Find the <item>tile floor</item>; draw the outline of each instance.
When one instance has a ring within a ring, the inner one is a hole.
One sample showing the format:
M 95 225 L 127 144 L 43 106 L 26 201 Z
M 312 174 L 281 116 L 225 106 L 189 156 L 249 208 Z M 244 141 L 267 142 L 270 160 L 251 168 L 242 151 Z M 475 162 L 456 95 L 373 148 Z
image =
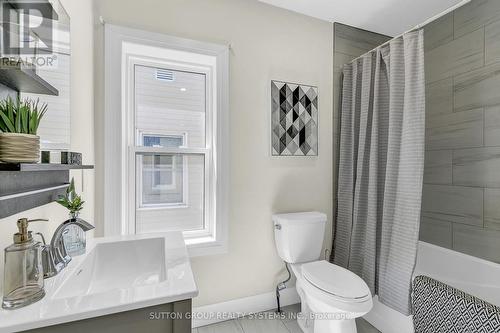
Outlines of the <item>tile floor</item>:
M 245 317 L 218 323 L 211 325 L 197 328 L 192 330 L 192 333 L 302 333 L 296 321 L 287 315 L 285 319 L 276 318 L 271 319 L 251 318 Z M 380 333 L 379 331 L 363 319 L 361 318 L 356 320 L 357 323 L 358 333 Z M 283 308 L 285 313 L 297 313 L 300 309 L 300 304 L 288 306 Z

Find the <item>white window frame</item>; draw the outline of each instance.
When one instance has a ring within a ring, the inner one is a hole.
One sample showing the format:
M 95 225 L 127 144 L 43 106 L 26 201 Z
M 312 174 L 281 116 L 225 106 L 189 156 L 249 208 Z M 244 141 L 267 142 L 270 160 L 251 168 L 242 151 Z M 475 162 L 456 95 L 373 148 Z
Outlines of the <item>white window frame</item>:
M 137 169 L 136 181 L 138 181 L 136 198 L 138 198 L 136 205 L 136 210 L 170 209 L 175 208 L 187 208 L 189 205 L 188 201 L 189 197 L 189 188 L 187 185 L 189 181 L 189 176 L 188 161 L 186 156 L 183 156 L 182 170 L 183 194 L 183 200 L 179 203 L 163 203 L 145 204 L 142 200 L 142 191 L 143 187 L 142 180 L 142 164 L 139 163 L 139 167 Z M 138 130 L 137 142 L 143 145 L 144 136 L 167 137 L 171 137 L 182 138 L 182 143 L 181 148 L 187 147 L 188 143 L 187 139 L 188 135 L 186 132 L 178 133 L 180 132 L 173 132 L 161 130 Z M 176 181 L 176 170 L 173 170 L 172 178 L 174 182 Z M 175 160 L 177 156 L 173 155 L 173 165 L 175 165 Z M 166 187 L 167 190 L 175 188 L 175 184 L 173 187 Z
M 228 192 L 229 170 L 228 146 L 229 140 L 229 51 L 228 46 L 201 42 L 111 25 L 105 25 L 105 102 L 104 129 L 105 133 L 104 150 L 104 232 L 105 236 L 135 234 L 136 191 L 135 186 L 136 173 L 135 166 L 135 155 L 143 153 L 175 153 L 205 155 L 205 201 L 210 203 L 205 203 L 205 229 L 201 231 L 187 231 L 183 232 L 190 255 L 194 256 L 227 253 L 228 213 L 229 196 Z M 176 69 L 180 62 L 169 63 L 165 54 L 183 54 L 182 71 L 192 67 L 194 72 L 200 72 L 200 59 L 212 59 L 211 63 L 204 63 L 203 68 L 210 77 L 207 81 L 211 83 L 214 93 L 207 97 L 214 96 L 210 103 L 212 110 L 207 110 L 207 121 L 212 121 L 212 131 L 207 134 L 207 148 L 176 148 L 136 147 L 135 142 L 137 134 L 129 129 L 134 122 L 134 115 L 131 109 L 135 109 L 133 98 L 133 69 L 135 64 L 156 66 L 163 63 L 167 68 Z

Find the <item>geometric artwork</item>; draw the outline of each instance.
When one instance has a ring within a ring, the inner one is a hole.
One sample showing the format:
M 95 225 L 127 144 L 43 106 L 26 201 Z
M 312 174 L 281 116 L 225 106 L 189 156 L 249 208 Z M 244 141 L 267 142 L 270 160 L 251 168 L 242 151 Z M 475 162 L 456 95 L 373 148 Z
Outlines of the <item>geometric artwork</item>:
M 273 80 L 271 83 L 271 122 L 272 156 L 318 156 L 318 92 L 316 87 L 283 82 Z

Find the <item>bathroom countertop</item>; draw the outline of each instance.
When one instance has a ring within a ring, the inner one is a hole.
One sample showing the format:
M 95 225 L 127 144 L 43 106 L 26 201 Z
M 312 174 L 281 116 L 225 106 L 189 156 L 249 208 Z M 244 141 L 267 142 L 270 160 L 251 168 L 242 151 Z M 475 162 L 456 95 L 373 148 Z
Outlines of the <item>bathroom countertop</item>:
M 171 232 L 159 234 L 96 238 L 87 241 L 87 249 L 85 254 L 72 259 L 66 268 L 54 277 L 45 280 L 45 298 L 28 306 L 14 310 L 0 309 L 0 332 L 14 332 L 59 324 L 162 304 L 193 298 L 199 294 L 192 272 L 188 254 L 181 232 Z M 144 268 L 144 274 L 136 273 L 139 267 L 116 264 L 120 261 L 128 262 L 135 259 Z M 119 276 L 118 281 L 106 279 L 96 279 L 96 274 L 105 274 Z M 106 260 L 114 260 L 115 264 L 110 263 L 108 268 Z M 160 246 L 165 250 L 159 252 Z M 98 256 L 105 256 L 98 260 Z

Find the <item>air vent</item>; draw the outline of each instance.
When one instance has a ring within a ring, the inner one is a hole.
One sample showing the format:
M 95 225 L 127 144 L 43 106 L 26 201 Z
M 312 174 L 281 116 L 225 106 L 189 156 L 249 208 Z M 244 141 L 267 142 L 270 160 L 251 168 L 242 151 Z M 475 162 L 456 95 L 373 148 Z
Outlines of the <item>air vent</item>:
M 166 81 L 170 82 L 174 81 L 174 75 L 173 71 L 162 69 L 157 69 L 156 72 L 156 79 L 162 81 Z

